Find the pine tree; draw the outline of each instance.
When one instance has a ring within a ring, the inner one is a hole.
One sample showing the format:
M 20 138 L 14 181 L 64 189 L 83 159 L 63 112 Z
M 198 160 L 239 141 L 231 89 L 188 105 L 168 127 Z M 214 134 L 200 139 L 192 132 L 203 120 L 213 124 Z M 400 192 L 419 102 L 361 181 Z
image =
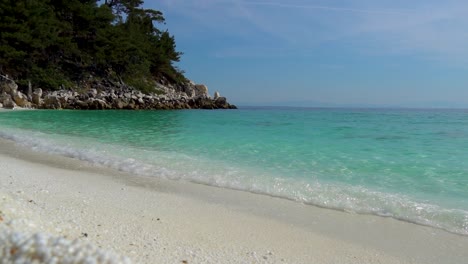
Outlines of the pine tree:
M 56 89 L 62 86 L 74 86 L 86 80 L 87 76 L 104 77 L 115 75 L 126 80 L 166 78 L 174 82 L 184 81 L 186 77 L 172 64 L 180 59 L 181 53 L 177 52 L 174 37 L 167 31 L 161 31 L 155 26 L 165 21 L 163 15 L 159 10 L 144 9 L 142 0 L 108 0 L 104 2 L 95 0 L 0 0 L 0 73 L 9 75 L 19 81 L 20 85 L 31 81 L 33 85 L 48 89 Z

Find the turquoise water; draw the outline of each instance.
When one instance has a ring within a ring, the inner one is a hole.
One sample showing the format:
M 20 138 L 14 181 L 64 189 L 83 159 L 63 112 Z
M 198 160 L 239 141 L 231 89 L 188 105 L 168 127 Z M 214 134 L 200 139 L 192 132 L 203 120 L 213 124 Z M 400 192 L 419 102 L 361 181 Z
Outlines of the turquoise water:
M 353 212 L 379 215 L 436 227 L 468 236 L 468 110 L 390 110 L 263 108 L 249 108 L 232 111 L 18 111 L 0 112 L 0 137 L 13 140 L 36 151 L 55 153 L 145 176 L 189 181 L 281 197 L 319 206 Z

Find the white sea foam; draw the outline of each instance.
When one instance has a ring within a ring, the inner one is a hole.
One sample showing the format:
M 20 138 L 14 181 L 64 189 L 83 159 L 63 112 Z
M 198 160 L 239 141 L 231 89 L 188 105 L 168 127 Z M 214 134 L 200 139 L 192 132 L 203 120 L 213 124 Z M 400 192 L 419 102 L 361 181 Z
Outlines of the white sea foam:
M 468 211 L 457 209 L 445 208 L 425 202 L 417 201 L 406 195 L 387 193 L 370 190 L 365 187 L 322 183 L 318 181 L 307 181 L 267 175 L 257 169 L 236 167 L 223 161 L 205 160 L 199 157 L 191 157 L 183 154 L 170 152 L 144 151 L 123 146 L 109 145 L 93 142 L 92 147 L 83 145 L 83 139 L 59 138 L 53 139 L 45 134 L 20 131 L 0 131 L 0 137 L 12 140 L 23 146 L 30 148 L 36 151 L 56 154 L 79 159 L 88 162 L 139 175 L 156 177 L 175 180 L 182 180 L 279 197 L 317 206 L 351 212 L 372 214 L 439 228 L 459 234 L 468 235 Z

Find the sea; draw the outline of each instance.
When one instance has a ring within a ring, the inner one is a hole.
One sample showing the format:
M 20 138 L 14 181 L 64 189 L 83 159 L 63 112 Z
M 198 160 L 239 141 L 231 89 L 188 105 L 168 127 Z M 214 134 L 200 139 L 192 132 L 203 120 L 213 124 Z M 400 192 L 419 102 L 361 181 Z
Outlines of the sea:
M 204 184 L 289 199 L 300 203 L 354 213 L 376 215 L 433 227 L 462 235 L 468 235 L 468 110 L 416 109 L 338 109 L 326 108 L 242 107 L 238 110 L 121 111 L 82 111 L 60 110 L 5 111 L 0 113 L 0 138 L 11 140 L 34 151 L 57 154 L 130 173 L 131 177 L 143 176 Z

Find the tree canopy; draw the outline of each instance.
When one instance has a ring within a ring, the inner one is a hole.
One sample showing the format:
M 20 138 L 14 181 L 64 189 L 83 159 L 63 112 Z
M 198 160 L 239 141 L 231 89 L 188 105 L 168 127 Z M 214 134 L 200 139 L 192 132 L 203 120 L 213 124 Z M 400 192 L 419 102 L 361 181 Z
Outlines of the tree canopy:
M 185 76 L 172 64 L 180 59 L 181 53 L 177 51 L 174 37 L 167 30 L 163 31 L 156 26 L 164 22 L 163 13 L 157 10 L 143 8 L 143 0 L 107 0 L 103 1 L 91 0 L 0 0 L 0 74 L 7 74 L 23 85 L 30 81 L 34 86 L 49 89 L 57 89 L 62 86 L 76 86 L 90 77 L 114 77 L 129 81 L 137 79 L 143 80 L 164 78 L 175 83 L 185 80 Z

